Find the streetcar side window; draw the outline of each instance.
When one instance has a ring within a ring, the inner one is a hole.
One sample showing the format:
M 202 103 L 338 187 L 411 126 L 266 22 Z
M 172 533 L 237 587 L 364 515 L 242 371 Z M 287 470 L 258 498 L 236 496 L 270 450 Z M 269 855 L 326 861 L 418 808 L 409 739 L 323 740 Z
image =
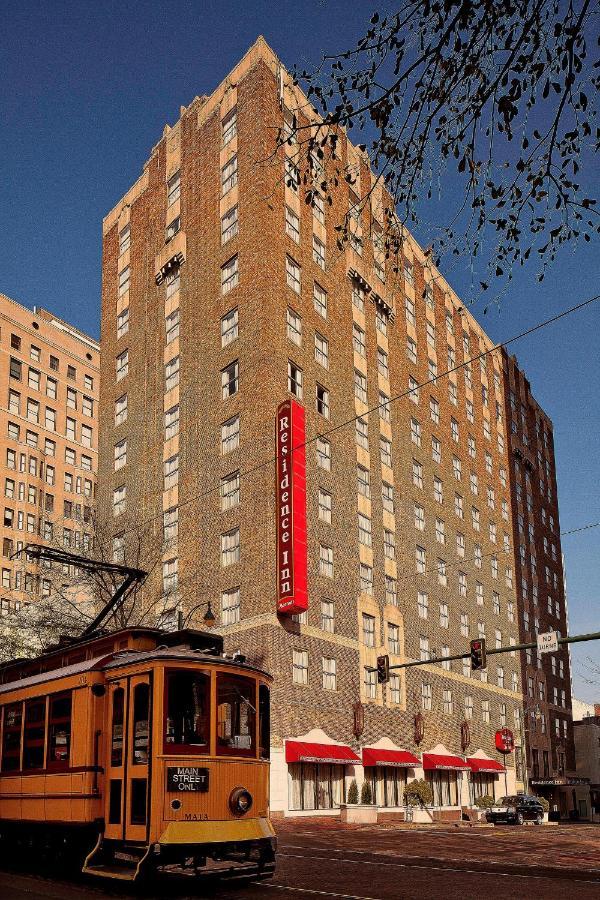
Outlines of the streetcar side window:
M 261 759 L 270 759 L 270 691 L 268 686 L 264 684 L 260 684 L 259 689 L 259 735 L 260 745 L 259 754 Z
M 16 771 L 20 770 L 21 741 L 21 736 L 23 720 L 23 708 L 22 703 L 18 703 L 4 706 L 4 712 L 1 772 Z
M 114 690 L 112 698 L 112 718 L 111 741 L 111 766 L 118 767 L 123 764 L 124 717 L 124 689 L 119 687 Z
M 181 669 L 167 673 L 166 680 L 166 691 L 164 739 L 165 752 L 208 753 L 210 737 L 210 675 L 206 673 Z
M 218 755 L 232 755 L 248 757 L 256 757 L 256 732 L 255 728 L 256 716 L 256 682 L 251 679 L 240 676 L 225 674 L 217 674 L 217 751 Z
M 25 702 L 25 717 L 23 747 L 23 770 L 40 769 L 44 768 L 46 719 L 46 698 Z
M 50 697 L 48 733 L 48 748 L 46 765 L 47 769 L 55 771 L 67 769 L 69 765 L 71 741 L 71 730 L 72 698 L 70 693 L 60 694 Z
M 142 683 L 135 686 L 134 695 L 133 734 L 133 765 L 148 764 L 149 734 L 149 720 L 150 688 L 148 684 Z

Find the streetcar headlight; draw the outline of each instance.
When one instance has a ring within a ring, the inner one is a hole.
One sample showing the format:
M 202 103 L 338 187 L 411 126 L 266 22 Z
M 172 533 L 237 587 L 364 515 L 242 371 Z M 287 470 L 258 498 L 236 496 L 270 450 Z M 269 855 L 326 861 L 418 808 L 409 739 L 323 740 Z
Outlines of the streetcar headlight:
M 239 787 L 234 789 L 230 795 L 229 804 L 232 813 L 237 816 L 241 816 L 245 814 L 251 809 L 253 802 L 252 796 L 248 790 L 244 788 Z

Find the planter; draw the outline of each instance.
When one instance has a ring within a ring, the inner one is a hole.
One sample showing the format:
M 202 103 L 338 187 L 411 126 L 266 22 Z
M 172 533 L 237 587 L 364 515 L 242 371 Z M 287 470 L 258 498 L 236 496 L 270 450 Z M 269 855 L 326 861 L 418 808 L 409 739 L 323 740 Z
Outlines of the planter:
M 342 804 L 340 807 L 340 819 L 343 823 L 360 824 L 376 824 L 378 811 L 376 805 L 350 804 Z
M 412 812 L 412 821 L 415 823 L 433 823 L 434 818 L 432 809 L 425 807 L 411 807 L 409 813 Z

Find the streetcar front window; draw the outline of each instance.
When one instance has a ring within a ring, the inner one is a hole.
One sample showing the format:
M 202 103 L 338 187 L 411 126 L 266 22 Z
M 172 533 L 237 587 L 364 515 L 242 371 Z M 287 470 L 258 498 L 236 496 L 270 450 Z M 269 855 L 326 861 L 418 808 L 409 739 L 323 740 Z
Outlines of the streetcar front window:
M 249 757 L 256 757 L 256 682 L 242 676 L 218 674 L 217 679 L 217 753 L 221 755 L 233 755 Z
M 167 673 L 166 708 L 164 740 L 166 752 L 207 753 L 209 749 L 210 729 L 210 676 L 205 673 L 183 670 Z

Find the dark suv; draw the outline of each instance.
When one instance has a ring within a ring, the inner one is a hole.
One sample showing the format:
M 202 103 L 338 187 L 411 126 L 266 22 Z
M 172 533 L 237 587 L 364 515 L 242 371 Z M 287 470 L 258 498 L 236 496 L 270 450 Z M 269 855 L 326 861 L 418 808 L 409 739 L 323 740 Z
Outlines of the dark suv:
M 521 825 L 526 821 L 532 821 L 539 826 L 543 823 L 544 815 L 544 808 L 537 797 L 529 795 L 516 795 L 500 798 L 492 808 L 486 811 L 486 822 L 495 824 L 502 823 Z

